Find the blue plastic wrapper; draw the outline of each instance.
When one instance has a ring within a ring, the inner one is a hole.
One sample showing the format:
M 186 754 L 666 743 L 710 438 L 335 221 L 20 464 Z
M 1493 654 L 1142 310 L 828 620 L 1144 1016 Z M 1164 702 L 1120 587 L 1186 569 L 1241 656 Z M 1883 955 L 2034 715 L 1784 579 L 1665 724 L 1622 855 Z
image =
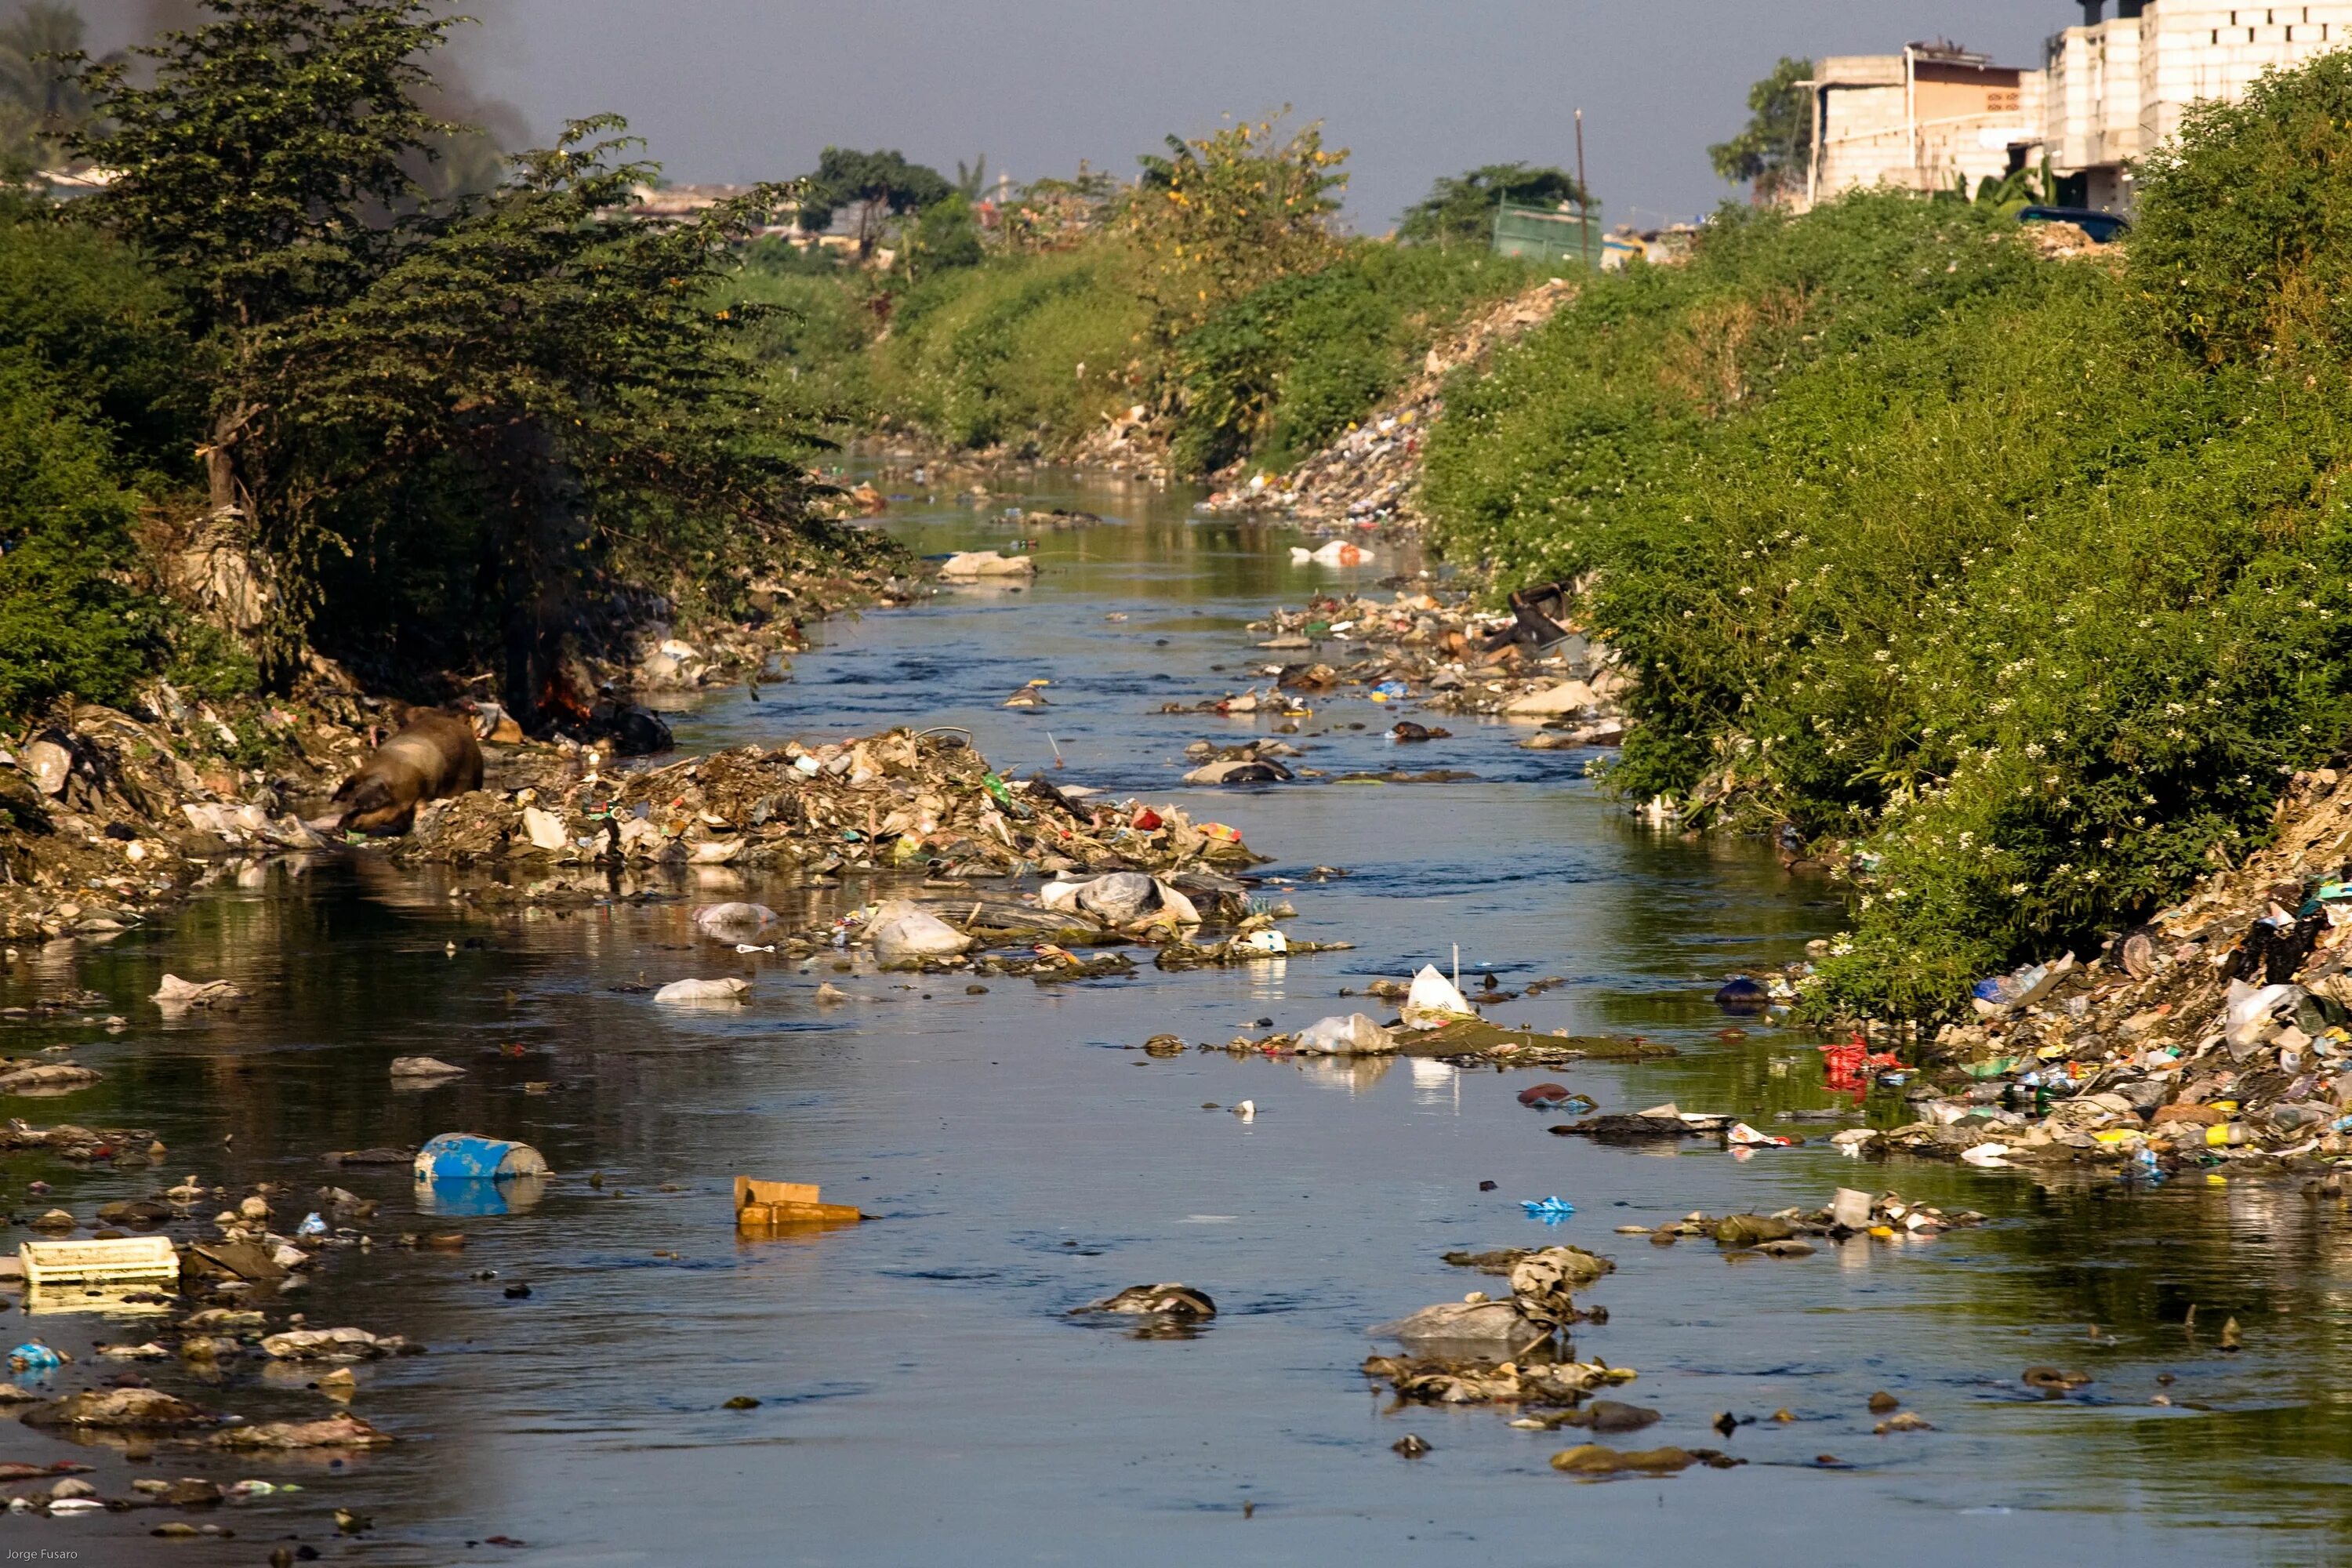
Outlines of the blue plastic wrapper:
M 1575 1214 L 1574 1205 L 1555 1195 L 1542 1200 L 1522 1200 L 1528 1217 L 1541 1220 L 1548 1225 L 1555 1224 Z

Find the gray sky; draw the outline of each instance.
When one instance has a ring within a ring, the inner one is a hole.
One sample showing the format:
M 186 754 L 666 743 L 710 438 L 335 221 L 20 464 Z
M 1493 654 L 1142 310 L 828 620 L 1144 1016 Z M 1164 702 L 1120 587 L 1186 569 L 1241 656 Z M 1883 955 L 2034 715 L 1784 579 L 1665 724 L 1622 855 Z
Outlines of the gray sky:
M 1327 143 L 1352 148 L 1349 210 L 1357 227 L 1379 233 L 1439 174 L 1512 159 L 1573 168 L 1572 110 L 1585 108 L 1590 177 L 1611 218 L 1647 226 L 1706 211 L 1726 195 L 1704 152 L 1745 122 L 1745 89 L 1782 55 L 1892 52 L 1907 39 L 1948 37 L 2009 64 L 2037 65 L 2044 37 L 2082 16 L 2074 0 L 467 0 L 459 8 L 490 19 L 460 46 L 475 92 L 512 101 L 542 142 L 566 119 L 604 110 L 623 113 L 677 183 L 785 178 L 809 171 L 824 144 L 895 147 L 947 173 L 981 153 L 1017 180 L 1070 173 L 1082 157 L 1124 179 L 1168 132 L 1202 134 L 1225 114 L 1255 118 L 1285 105 L 1326 123 Z M 100 40 L 142 12 L 179 9 L 184 0 L 83 0 Z
M 1017 180 L 1071 171 L 1082 156 L 1124 178 L 1167 132 L 1200 134 L 1226 113 L 1250 118 L 1291 103 L 1298 116 L 1324 120 L 1328 142 L 1352 149 L 1349 212 L 1359 228 L 1379 233 L 1438 175 L 1494 160 L 1574 164 L 1572 109 L 1585 108 L 1590 176 L 1612 219 L 1648 225 L 1707 210 L 1726 194 L 1704 152 L 1744 123 L 1746 88 L 1781 55 L 1890 52 L 1908 39 L 1945 36 L 2012 64 L 2038 64 L 2044 37 L 2082 16 L 2075 0 L 477 0 L 466 9 L 498 17 L 472 53 L 477 89 L 514 100 L 543 138 L 566 117 L 601 109 L 625 113 L 675 181 L 739 181 L 805 173 L 824 145 L 890 146 L 946 171 L 981 153 Z

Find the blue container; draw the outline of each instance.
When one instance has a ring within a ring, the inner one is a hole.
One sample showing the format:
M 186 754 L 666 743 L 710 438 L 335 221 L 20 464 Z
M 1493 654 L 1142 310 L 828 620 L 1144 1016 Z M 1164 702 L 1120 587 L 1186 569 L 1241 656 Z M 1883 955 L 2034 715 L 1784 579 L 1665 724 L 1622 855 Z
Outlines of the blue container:
M 423 1146 L 415 1160 L 415 1179 L 419 1186 L 452 1181 L 495 1180 L 549 1173 L 549 1166 L 541 1155 L 530 1145 L 466 1133 L 438 1135 Z

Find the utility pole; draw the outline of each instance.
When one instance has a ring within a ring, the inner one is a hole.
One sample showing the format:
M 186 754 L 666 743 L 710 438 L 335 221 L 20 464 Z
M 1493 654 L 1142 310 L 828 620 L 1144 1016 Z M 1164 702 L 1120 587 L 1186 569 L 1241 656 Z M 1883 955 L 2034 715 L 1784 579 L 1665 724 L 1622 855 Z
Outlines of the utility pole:
M 1583 258 L 1589 272 L 1593 268 L 1590 188 L 1586 181 L 1582 112 L 1580 107 L 1575 110 L 1575 132 L 1577 157 L 1577 178 L 1580 194 L 1579 201 Z

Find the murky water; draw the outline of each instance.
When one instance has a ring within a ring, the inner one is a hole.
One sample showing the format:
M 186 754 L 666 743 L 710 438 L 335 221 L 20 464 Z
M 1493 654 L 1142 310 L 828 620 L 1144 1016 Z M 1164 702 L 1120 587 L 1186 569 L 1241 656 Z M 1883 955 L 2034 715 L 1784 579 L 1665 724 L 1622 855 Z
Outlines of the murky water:
M 385 1204 L 374 1231 L 462 1228 L 464 1251 L 337 1253 L 307 1290 L 310 1320 L 410 1335 L 431 1353 L 362 1368 L 355 1409 L 404 1441 L 349 1465 L 221 1458 L 165 1444 L 142 1458 L 0 1425 L 0 1458 L 89 1458 L 107 1496 L 141 1476 L 264 1477 L 306 1489 L 220 1513 L 235 1542 L 152 1542 L 163 1512 L 0 1520 L 0 1550 L 76 1550 L 84 1563 L 257 1563 L 298 1539 L 335 1563 L 573 1564 L 1748 1562 L 2338 1561 L 2347 1548 L 2348 1257 L 2341 1208 L 2267 1185 L 2179 1181 L 2153 1194 L 1922 1164 L 1859 1168 L 1822 1142 L 1740 1160 L 1713 1149 L 1654 1154 L 1551 1137 L 1513 1098 L 1529 1075 L 1143 1056 L 1126 1047 L 1165 1029 L 1198 1040 L 1348 1009 L 1336 992 L 1431 961 L 1570 984 L 1498 1013 L 1545 1028 L 1637 1030 L 1682 1047 L 1675 1060 L 1554 1073 L 1613 1110 L 1669 1100 L 1756 1120 L 1832 1104 L 1806 1040 L 1765 1031 L 1726 1042 L 1706 993 L 1730 969 L 1788 958 L 1836 921 L 1835 905 L 1750 844 L 1687 844 L 1643 832 L 1582 781 L 1580 756 L 1514 751 L 1507 728 L 1468 723 L 1409 760 L 1479 774 L 1452 785 L 1181 792 L 1181 747 L 1269 725 L 1151 711 L 1249 683 L 1245 620 L 1338 575 L 1288 565 L 1286 535 L 1185 519 L 1182 499 L 1112 489 L 1053 495 L 1127 521 L 1043 537 L 1044 579 L 826 626 L 789 683 L 713 699 L 679 726 L 689 745 L 861 732 L 900 721 L 966 725 L 1000 766 L 1167 799 L 1237 826 L 1286 873 L 1328 863 L 1353 875 L 1291 890 L 1300 936 L 1356 942 L 1353 952 L 1063 989 L 849 975 L 696 945 L 679 900 L 500 920 L 467 913 L 445 879 L 332 863 L 208 895 L 163 929 L 9 965 L 6 1001 L 85 984 L 113 997 L 129 1031 L 12 1026 L 8 1053 L 69 1039 L 106 1081 L 70 1099 L 0 1107 L 32 1121 L 152 1127 L 172 1148 L 164 1175 L 346 1185 Z M 1629 1395 L 1666 1414 L 1640 1441 L 1727 1447 L 1746 1468 L 1581 1485 L 1545 1467 L 1569 1436 L 1513 1430 L 1495 1409 L 1391 1411 L 1359 1374 L 1367 1326 L 1495 1282 L 1443 1266 L 1444 1249 L 1534 1244 L 1556 1235 L 1617 1258 L 1577 1350 L 1641 1372 Z M 1823 1201 L 1835 1184 L 1881 1185 L 1997 1216 L 1983 1230 L 1748 1262 L 1610 1234 L 1614 1225 Z M 330 1172 L 319 1154 L 465 1129 L 530 1141 L 560 1173 L 542 1202 L 506 1215 L 417 1216 L 404 1170 Z M 816 1182 L 877 1220 L 818 1237 L 739 1242 L 728 1206 L 735 1173 Z M 1146 1342 L 1066 1310 L 1121 1286 L 1175 1279 L 1211 1290 L 1223 1310 L 1194 1339 Z M 90 1208 L 169 1183 L 20 1153 L 3 1165 L 9 1206 Z M 1388 710 L 1341 699 L 1304 725 L 1308 764 L 1332 772 L 1389 763 Z M 211 1386 L 166 1363 L 155 1382 L 256 1419 L 325 1412 L 318 1393 L 238 1368 Z M 749 1007 L 680 1017 L 613 984 L 738 971 L 755 980 Z M 255 998 L 239 1013 L 166 1023 L 144 999 L 163 972 L 236 978 Z M 893 525 L 926 551 L 1006 537 L 984 514 L 910 503 Z M 78 1350 L 136 1324 L 19 1312 L 16 1329 Z M 424 1051 L 470 1069 L 455 1086 L 388 1091 L 387 1061 Z M 2081 1366 L 2097 1380 L 2070 1400 L 2026 1398 L 2017 1374 L 2033 1362 Z M 1874 1437 L 1865 1399 L 1885 1387 L 1937 1430 Z M 1523 1217 L 1518 1200 L 1559 1194 L 1580 1211 L 1555 1233 Z M 807 893 L 749 880 L 742 890 L 792 911 L 864 889 Z M 1051 679 L 1045 710 L 999 706 L 1031 679 Z M 2233 1313 L 2247 1348 L 2219 1352 L 2211 1331 Z M 820 978 L 870 1000 L 819 1010 Z M 1789 1410 L 1723 1440 L 1707 1423 Z M 338 1537 L 335 1507 L 371 1516 L 372 1531 Z M 1410 1431 L 1434 1446 L 1417 1462 L 1390 1451 Z M 1202 1109 L 1251 1099 L 1255 1121 Z

